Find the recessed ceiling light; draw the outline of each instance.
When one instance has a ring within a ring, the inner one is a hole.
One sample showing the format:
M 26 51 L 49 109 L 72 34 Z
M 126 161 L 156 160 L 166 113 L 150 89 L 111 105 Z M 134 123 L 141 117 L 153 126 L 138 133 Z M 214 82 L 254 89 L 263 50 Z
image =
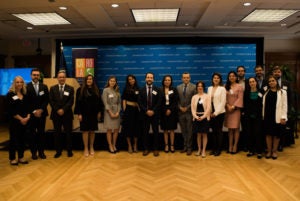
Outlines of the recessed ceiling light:
M 132 12 L 136 22 L 175 22 L 177 19 L 179 11 L 179 9 L 132 9 Z
M 189 23 L 185 23 L 185 26 L 189 26 Z
M 34 27 L 29 27 L 31 26 L 27 27 L 27 30 L 32 30 L 33 28 Z
M 128 24 L 125 23 L 124 26 L 127 27 L 128 27 Z
M 72 24 L 56 13 L 32 13 L 28 14 L 11 14 L 31 24 L 36 26 L 39 25 L 59 25 Z
M 250 2 L 246 2 L 242 4 L 247 7 L 247 6 L 251 6 L 251 3 Z
M 119 4 L 112 4 L 111 7 L 115 8 L 119 7 Z
M 63 6 L 60 6 L 59 9 L 62 10 L 67 10 L 67 7 Z
M 255 10 L 243 19 L 242 22 L 279 22 L 284 19 L 294 14 L 300 10 L 280 10 L 272 9 L 274 10 L 264 9 L 258 9 L 256 10 Z
M 281 27 L 284 27 L 288 25 L 285 23 L 283 23 L 282 22 Z

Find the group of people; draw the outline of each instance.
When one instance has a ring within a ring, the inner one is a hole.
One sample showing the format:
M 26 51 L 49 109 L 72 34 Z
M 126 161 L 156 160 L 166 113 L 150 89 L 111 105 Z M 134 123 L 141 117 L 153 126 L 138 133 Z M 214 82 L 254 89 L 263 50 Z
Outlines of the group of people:
M 10 136 L 9 157 L 11 165 L 25 164 L 29 162 L 24 158 L 25 140 L 25 132 L 29 133 L 32 159 L 46 159 L 45 150 L 45 124 L 48 113 L 47 108 L 48 102 L 52 108 L 50 116 L 53 122 L 55 132 L 54 137 L 55 153 L 54 158 L 60 157 L 65 146 L 68 157 L 72 157 L 72 130 L 73 114 L 72 107 L 75 101 L 74 114 L 78 115 L 84 148 L 83 154 L 86 158 L 95 154 L 94 146 L 95 132 L 98 128 L 98 122 L 102 114 L 104 118 L 104 127 L 107 131 L 106 136 L 109 152 L 113 154 L 118 153 L 117 142 L 120 129 L 126 138 L 129 153 L 138 153 L 138 139 L 143 138 L 143 156 L 147 156 L 153 149 L 153 156 L 159 156 L 159 127 L 163 130 L 164 152 L 175 153 L 175 131 L 179 122 L 183 140 L 183 148 L 180 152 L 191 156 L 193 149 L 193 134 L 196 135 L 198 149 L 195 155 L 205 158 L 208 139 L 208 134 L 210 130 L 212 150 L 210 155 L 219 156 L 223 148 L 223 125 L 228 129 L 228 153 L 233 154 L 238 153 L 239 144 L 248 149 L 248 157 L 255 155 L 260 159 L 266 148 L 266 158 L 278 159 L 277 151 L 283 129 L 287 122 L 289 86 L 280 78 L 281 72 L 280 67 L 275 67 L 271 76 L 264 80 L 263 67 L 259 65 L 254 68 L 256 76 L 245 79 L 245 66 L 238 66 L 236 71 L 229 71 L 225 85 L 223 83 L 221 73 L 213 73 L 207 93 L 205 83 L 199 80 L 196 84 L 191 83 L 191 77 L 188 72 L 182 73 L 182 84 L 173 87 L 172 75 L 164 75 L 161 87 L 154 86 L 154 73 L 148 72 L 145 76 L 145 85 L 140 88 L 134 75 L 128 75 L 126 79 L 126 85 L 121 95 L 116 76 L 110 76 L 101 94 L 92 75 L 86 75 L 81 86 L 75 93 L 76 97 L 74 102 L 74 88 L 66 83 L 66 72 L 62 70 L 57 73 L 58 84 L 51 86 L 49 92 L 47 86 L 40 82 L 40 69 L 33 69 L 31 73 L 32 81 L 26 85 L 21 75 L 15 78 L 7 96 L 10 119 Z M 241 124 L 243 134 L 240 141 Z M 150 125 L 153 130 L 150 134 Z

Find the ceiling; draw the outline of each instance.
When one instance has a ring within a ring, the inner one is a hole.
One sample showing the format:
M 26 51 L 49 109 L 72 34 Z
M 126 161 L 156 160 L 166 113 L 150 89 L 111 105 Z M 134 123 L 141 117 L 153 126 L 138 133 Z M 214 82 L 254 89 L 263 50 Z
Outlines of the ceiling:
M 106 37 L 126 37 L 179 36 L 188 36 L 243 37 L 258 37 L 288 39 L 300 38 L 300 12 L 299 12 L 278 23 L 252 23 L 240 22 L 243 18 L 256 8 L 271 9 L 300 9 L 300 0 L 115 0 L 13 0 L 0 0 L 0 39 L 19 38 L 71 38 Z M 176 23 L 135 23 L 130 9 L 134 8 L 180 8 L 178 19 Z M 55 12 L 68 20 L 72 25 L 52 26 L 35 26 L 33 30 L 27 30 L 26 27 L 32 25 L 11 15 L 13 13 L 29 13 L 32 12 Z M 111 3 L 117 3 L 121 6 L 117 8 L 111 8 Z M 243 3 L 247 1 L 253 4 L 248 7 L 244 7 Z M 64 11 L 59 9 L 58 6 L 66 6 L 69 8 Z M 284 23 L 287 26 L 280 26 Z

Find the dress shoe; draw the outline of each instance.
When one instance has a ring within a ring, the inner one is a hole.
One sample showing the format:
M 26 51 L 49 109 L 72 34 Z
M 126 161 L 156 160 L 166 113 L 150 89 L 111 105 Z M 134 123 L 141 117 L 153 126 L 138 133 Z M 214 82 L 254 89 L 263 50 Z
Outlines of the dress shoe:
M 262 158 L 262 154 L 257 154 L 257 158 L 260 159 Z
M 192 150 L 187 150 L 186 155 L 190 156 L 192 154 Z
M 277 150 L 280 152 L 283 152 L 283 146 L 281 145 L 279 145 Z
M 19 158 L 18 163 L 23 164 L 28 164 L 28 161 L 23 159 L 20 159 Z
M 175 153 L 175 150 L 174 145 L 171 145 L 170 148 L 171 153 Z
M 215 155 L 216 151 L 212 151 L 208 154 L 211 155 Z
M 143 156 L 147 156 L 150 152 L 147 150 L 146 149 L 143 153 Z
M 184 149 L 180 151 L 180 153 L 184 153 L 188 151 L 185 149 Z
M 254 153 L 250 152 L 247 154 L 247 157 L 250 157 L 254 155 Z
M 167 144 L 165 144 L 165 147 L 164 152 L 167 153 L 169 152 L 169 145 Z
M 159 152 L 156 150 L 154 150 L 153 154 L 155 157 L 159 156 Z
M 221 151 L 216 151 L 214 155 L 215 156 L 220 156 L 221 155 Z
M 60 151 L 59 153 L 58 151 L 54 156 L 54 158 L 59 158 L 61 155 Z
M 68 151 L 67 155 L 68 157 L 72 157 L 73 155 L 72 151 Z
M 32 157 L 33 160 L 37 160 L 38 158 L 36 154 L 33 154 Z
M 46 155 L 44 153 L 40 153 L 42 154 L 39 154 L 39 157 L 42 159 L 46 159 Z
M 10 163 L 10 165 L 17 166 L 18 165 L 18 161 L 16 160 L 11 160 Z
M 197 151 L 195 154 L 195 156 L 200 156 L 201 155 L 201 151 Z

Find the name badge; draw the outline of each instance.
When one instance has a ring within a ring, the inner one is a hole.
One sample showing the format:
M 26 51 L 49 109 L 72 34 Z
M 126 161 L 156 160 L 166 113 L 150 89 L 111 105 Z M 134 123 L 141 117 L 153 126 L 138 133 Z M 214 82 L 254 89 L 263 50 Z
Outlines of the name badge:
M 16 100 L 20 98 L 16 95 L 15 95 L 11 98 L 14 100 Z
M 40 91 L 39 94 L 40 96 L 44 95 L 44 91 Z
M 262 93 L 259 92 L 258 95 L 260 97 L 264 96 L 262 94 Z
M 69 96 L 69 92 L 68 91 L 64 91 L 64 95 L 67 96 Z
M 282 89 L 287 90 L 289 88 L 287 86 L 283 86 Z
M 139 91 L 135 91 L 135 94 L 138 95 L 139 93 Z
M 152 93 L 152 94 L 157 95 L 157 92 L 153 90 Z
M 267 91 L 268 88 L 269 87 L 265 86 L 263 87 L 264 91 Z
M 231 93 L 229 94 L 233 94 L 233 90 L 231 88 L 229 92 Z
M 109 98 L 113 98 L 115 96 L 113 94 L 109 94 L 108 96 Z
M 168 92 L 169 95 L 174 93 L 173 90 L 171 90 L 169 91 Z

